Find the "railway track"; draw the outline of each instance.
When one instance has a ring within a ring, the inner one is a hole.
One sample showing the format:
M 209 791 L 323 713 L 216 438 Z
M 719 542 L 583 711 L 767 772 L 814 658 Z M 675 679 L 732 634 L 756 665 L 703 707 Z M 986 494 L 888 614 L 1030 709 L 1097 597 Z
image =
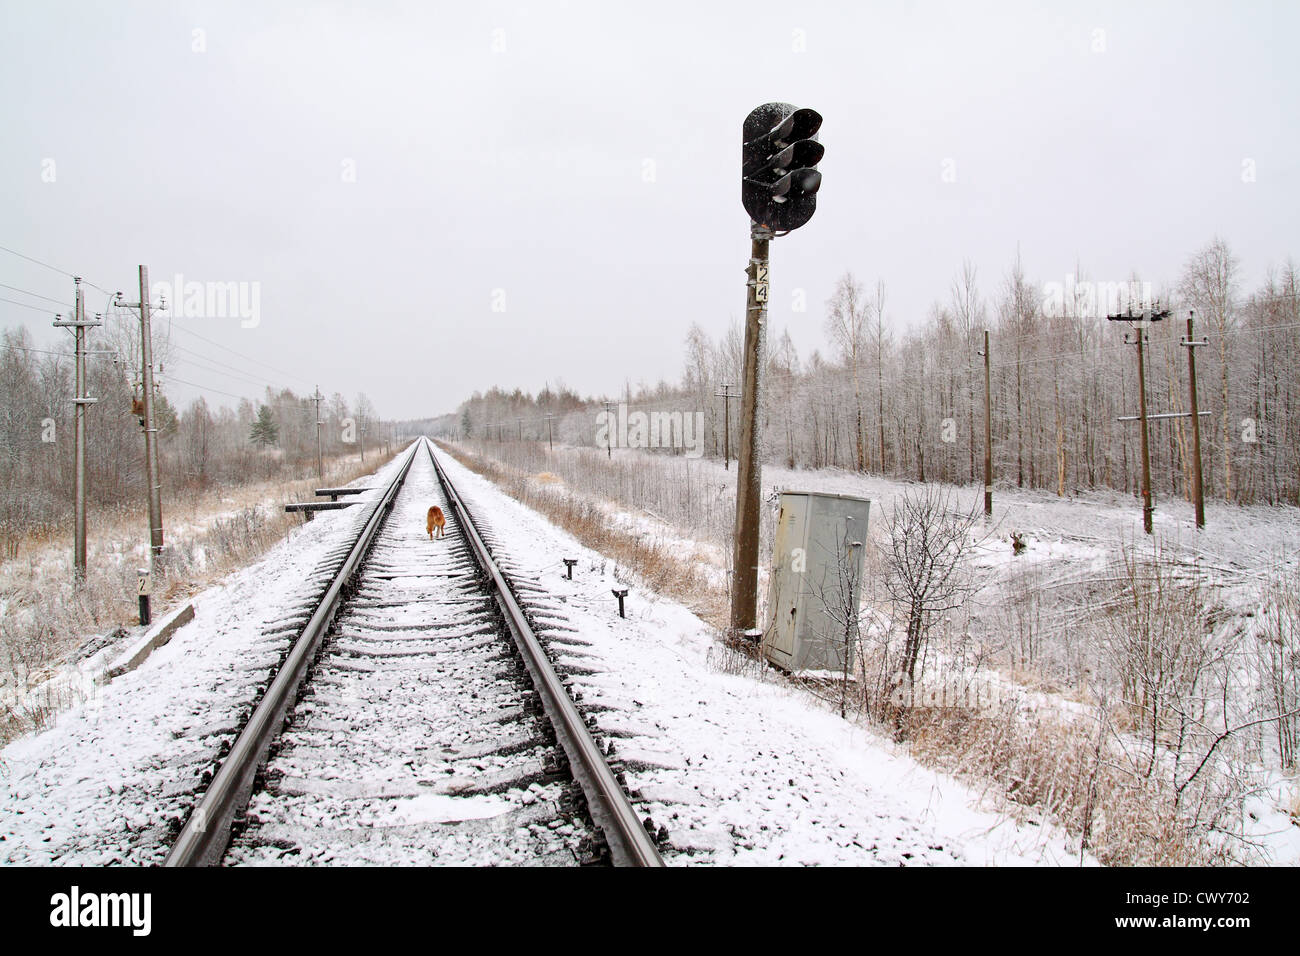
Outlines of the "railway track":
M 322 599 L 305 616 L 300 634 L 186 821 L 165 862 L 169 865 L 300 863 L 339 864 L 573 864 L 662 865 L 656 847 L 543 649 L 465 506 L 423 438 L 414 445 L 381 495 L 364 506 L 355 541 L 331 555 Z M 425 511 L 435 503 L 447 516 L 446 537 L 431 542 L 425 530 Z

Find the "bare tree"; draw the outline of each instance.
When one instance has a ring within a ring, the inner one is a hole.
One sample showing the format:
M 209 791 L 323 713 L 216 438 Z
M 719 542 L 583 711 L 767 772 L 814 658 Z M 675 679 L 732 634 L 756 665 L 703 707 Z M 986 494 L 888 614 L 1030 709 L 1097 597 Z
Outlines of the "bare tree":
M 1017 487 L 1023 487 L 1025 480 L 1025 423 L 1026 403 L 1024 397 L 1024 352 L 1038 308 L 1033 291 L 1025 277 L 1018 252 L 1011 274 L 1006 278 L 1002 309 L 1002 328 L 1004 336 L 1010 339 L 1015 362 L 1015 381 L 1016 461 Z
M 871 307 L 874 320 L 871 326 L 870 337 L 873 348 L 877 374 L 878 420 L 879 444 L 877 454 L 877 461 L 882 474 L 886 468 L 885 440 L 884 385 L 884 373 L 887 353 L 892 345 L 892 336 L 885 325 L 886 286 L 883 280 L 878 280 L 875 292 L 875 299 Z
M 868 469 L 863 418 L 861 379 L 861 362 L 866 350 L 870 306 L 865 297 L 864 289 L 847 271 L 839 280 L 827 305 L 828 311 L 826 329 L 829 337 L 839 353 L 842 360 L 851 373 L 854 393 L 856 467 L 860 472 Z
M 977 269 L 968 259 L 963 263 L 962 272 L 953 282 L 950 290 L 952 315 L 960 341 L 960 356 L 965 356 L 965 376 L 967 385 L 969 473 L 968 480 L 974 483 L 976 466 L 975 457 L 975 379 L 973 361 L 977 333 L 986 323 L 986 309 L 980 298 L 977 285 Z
M 1254 646 L 1254 661 L 1261 712 L 1273 712 L 1283 715 L 1276 724 L 1276 739 L 1280 767 L 1288 769 L 1295 767 L 1300 756 L 1300 721 L 1295 714 L 1300 707 L 1300 581 L 1291 581 L 1280 575 L 1274 581 L 1271 595 L 1259 623 Z
M 1224 497 L 1230 501 L 1234 498 L 1230 433 L 1229 353 L 1230 347 L 1230 332 L 1235 322 L 1234 298 L 1237 286 L 1238 261 L 1224 241 L 1217 237 L 1191 257 L 1185 265 L 1180 288 L 1183 297 L 1200 314 L 1207 318 L 1216 336 L 1219 355 L 1220 398 L 1220 433 Z
M 978 588 L 965 560 L 978 542 L 974 533 L 983 515 L 978 507 L 967 510 L 959 509 L 952 491 L 936 484 L 900 495 L 885 522 L 888 572 L 885 585 L 897 611 L 906 614 L 905 638 L 899 672 L 895 678 L 895 685 L 915 687 L 918 677 L 917 667 L 928 641 L 930 629 L 937 616 L 961 607 Z

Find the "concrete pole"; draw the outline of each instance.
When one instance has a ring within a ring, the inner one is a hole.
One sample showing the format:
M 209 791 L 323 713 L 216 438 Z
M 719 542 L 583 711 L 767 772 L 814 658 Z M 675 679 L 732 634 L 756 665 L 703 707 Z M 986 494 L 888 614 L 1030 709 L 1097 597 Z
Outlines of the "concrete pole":
M 315 403 L 316 433 L 318 456 L 318 480 L 323 482 L 323 461 L 321 439 L 321 431 L 320 404 L 323 397 L 316 386 L 312 399 Z
M 86 329 L 102 325 L 100 318 L 90 321 L 85 318 L 84 301 L 80 277 L 73 277 L 76 288 L 75 310 L 71 320 L 65 320 L 57 314 L 52 326 L 73 329 L 75 342 L 74 447 L 74 583 L 79 585 L 85 581 L 87 560 L 87 539 L 86 524 L 87 504 L 85 407 L 97 401 L 87 395 L 88 381 L 86 370 Z
M 158 433 L 154 411 L 154 390 L 148 270 L 146 265 L 139 265 L 139 276 L 142 356 L 142 370 L 146 471 L 150 525 L 151 571 L 164 543 L 160 493 L 160 477 L 158 459 Z
M 87 559 L 86 444 L 85 421 L 87 378 L 85 364 L 85 336 L 83 292 L 77 277 L 74 321 L 75 349 L 74 452 L 75 487 L 74 580 L 77 584 L 83 583 L 86 577 Z

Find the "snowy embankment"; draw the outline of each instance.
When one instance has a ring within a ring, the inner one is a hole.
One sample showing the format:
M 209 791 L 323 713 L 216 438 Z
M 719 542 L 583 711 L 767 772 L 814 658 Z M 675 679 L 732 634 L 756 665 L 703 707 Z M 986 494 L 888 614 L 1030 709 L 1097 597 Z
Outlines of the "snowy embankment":
M 1152 802 L 1168 794 L 1134 796 L 1146 779 L 1141 756 L 1150 746 L 1149 734 L 1139 739 L 1111 686 L 1114 646 L 1106 646 L 1107 615 L 1127 601 L 1128 570 L 1147 576 L 1157 564 L 1194 599 L 1207 631 L 1201 640 L 1215 657 L 1215 677 L 1229 688 L 1232 723 L 1249 725 L 1214 752 L 1220 760 L 1203 775 L 1230 773 L 1228 812 L 1241 832 L 1236 843 L 1225 844 L 1229 859 L 1289 866 L 1300 859 L 1300 781 L 1277 766 L 1275 725 L 1255 720 L 1273 711 L 1259 682 L 1258 648 L 1268 646 L 1280 588 L 1300 581 L 1300 511 L 1294 508 L 1207 503 L 1208 528 L 1198 531 L 1188 502 L 1161 499 L 1156 506 L 1154 539 L 1142 534 L 1140 504 L 1131 496 L 1106 491 L 1059 497 L 1049 492 L 996 489 L 993 519 L 977 526 L 982 539 L 969 560 L 979 590 L 959 611 L 938 622 L 926 672 L 931 679 L 993 684 L 1019 702 L 1025 733 L 1033 737 L 1039 724 L 1079 726 L 1074 754 L 1088 764 L 1098 735 L 1099 693 L 1109 698 L 1104 734 L 1117 778 L 1107 786 L 1134 786 L 1123 812 L 1143 816 L 1142 827 L 1112 826 L 1107 854 L 1121 861 L 1184 861 L 1200 847 L 1165 853 Z M 645 542 L 650 551 L 675 553 L 725 594 L 734 476 L 717 463 L 622 449 L 611 463 L 600 450 L 562 446 L 551 452 L 528 445 L 468 442 L 462 449 L 498 461 L 501 485 L 558 513 L 598 511 L 604 523 Z M 859 495 L 872 500 L 868 575 L 863 597 L 875 634 L 890 616 L 889 595 L 882 586 L 887 546 L 884 519 L 902 495 L 919 490 L 917 483 L 833 470 L 804 471 L 767 466 L 763 472 L 765 538 L 760 556 L 766 565 L 777 491 L 788 489 Z M 1016 783 L 1022 769 L 1067 777 L 1019 795 L 1032 813 L 1040 811 L 1035 794 L 1065 798 L 1064 817 L 1077 822 L 1087 810 L 1080 796 L 1061 797 L 1074 783 L 1060 752 L 1039 744 L 997 759 L 996 767 L 943 744 L 920 759 L 969 772 L 974 786 L 996 794 Z M 1183 753 L 1185 779 L 1224 724 L 1211 693 L 1204 731 Z M 951 487 L 953 510 L 981 507 L 981 489 Z M 1210 848 L 1218 822 L 1198 822 Z M 699 608 L 708 603 L 678 590 L 674 596 Z M 1012 531 L 1026 544 L 1019 554 L 1011 548 Z M 1096 807 L 1097 826 L 1115 807 Z M 552 509 L 552 499 L 574 503 Z
M 648 801 L 647 813 L 666 829 L 673 848 L 672 861 L 735 864 L 1078 864 L 1078 853 L 1054 827 L 1020 825 L 980 805 L 979 797 L 962 783 L 922 767 L 882 738 L 821 708 L 783 682 L 725 673 L 712 661 L 716 652 L 711 630 L 683 605 L 637 588 L 608 561 L 445 455 L 443 463 L 480 522 L 492 530 L 498 554 L 512 572 L 539 581 L 560 609 L 573 641 L 558 663 L 578 667 L 573 679 L 585 702 L 609 708 L 596 716 L 601 729 L 614 734 L 620 758 L 629 764 L 628 782 Z M 631 585 L 626 619 L 620 619 L 612 589 Z M 571 582 L 564 577 L 565 557 L 579 559 Z
M 358 508 L 323 513 L 292 531 L 260 561 L 194 597 L 195 620 L 177 630 L 170 642 L 152 654 L 139 668 L 93 690 L 93 696 L 59 716 L 50 730 L 13 742 L 0 753 L 0 863 L 93 865 L 160 863 L 171 843 L 167 818 L 178 816 L 193 799 L 195 775 L 212 764 L 222 744 L 232 738 L 239 712 L 250 705 L 292 634 L 269 635 L 275 622 L 287 614 L 325 553 L 349 537 Z M 398 465 L 393 461 L 379 471 L 381 478 Z
M 633 587 L 623 620 L 609 589 L 618 583 L 610 563 L 450 460 L 446 465 L 517 571 L 538 578 L 575 632 L 566 657 L 586 701 L 610 707 L 597 718 L 616 736 L 630 785 L 642 792 L 649 814 L 669 831 L 671 861 L 741 864 L 1076 864 L 1079 853 L 1052 827 L 1018 825 L 984 808 L 969 788 L 919 765 L 870 733 L 821 710 L 782 683 L 724 673 L 711 663 L 711 638 L 706 626 L 683 606 Z M 349 532 L 348 512 L 326 513 L 292 533 L 265 558 L 196 598 L 197 617 L 137 670 L 102 688 L 97 698 L 64 714 L 50 731 L 12 744 L 0 756 L 0 859 L 7 863 L 157 863 L 169 842 L 164 817 L 175 812 L 195 767 L 207 765 L 264 672 L 266 630 L 285 613 L 321 556 Z M 562 557 L 579 558 L 573 582 L 564 579 Z

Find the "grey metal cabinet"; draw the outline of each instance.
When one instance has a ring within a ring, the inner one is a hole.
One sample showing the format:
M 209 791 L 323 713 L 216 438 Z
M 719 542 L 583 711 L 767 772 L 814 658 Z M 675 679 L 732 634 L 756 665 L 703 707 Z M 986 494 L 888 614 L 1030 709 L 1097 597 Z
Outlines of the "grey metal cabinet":
M 852 649 L 845 637 L 848 614 L 856 616 L 867 543 L 867 531 L 870 503 L 867 499 L 846 495 L 787 491 L 781 493 L 768 593 L 769 622 L 762 641 L 766 659 L 788 671 L 841 670 L 852 659 Z

